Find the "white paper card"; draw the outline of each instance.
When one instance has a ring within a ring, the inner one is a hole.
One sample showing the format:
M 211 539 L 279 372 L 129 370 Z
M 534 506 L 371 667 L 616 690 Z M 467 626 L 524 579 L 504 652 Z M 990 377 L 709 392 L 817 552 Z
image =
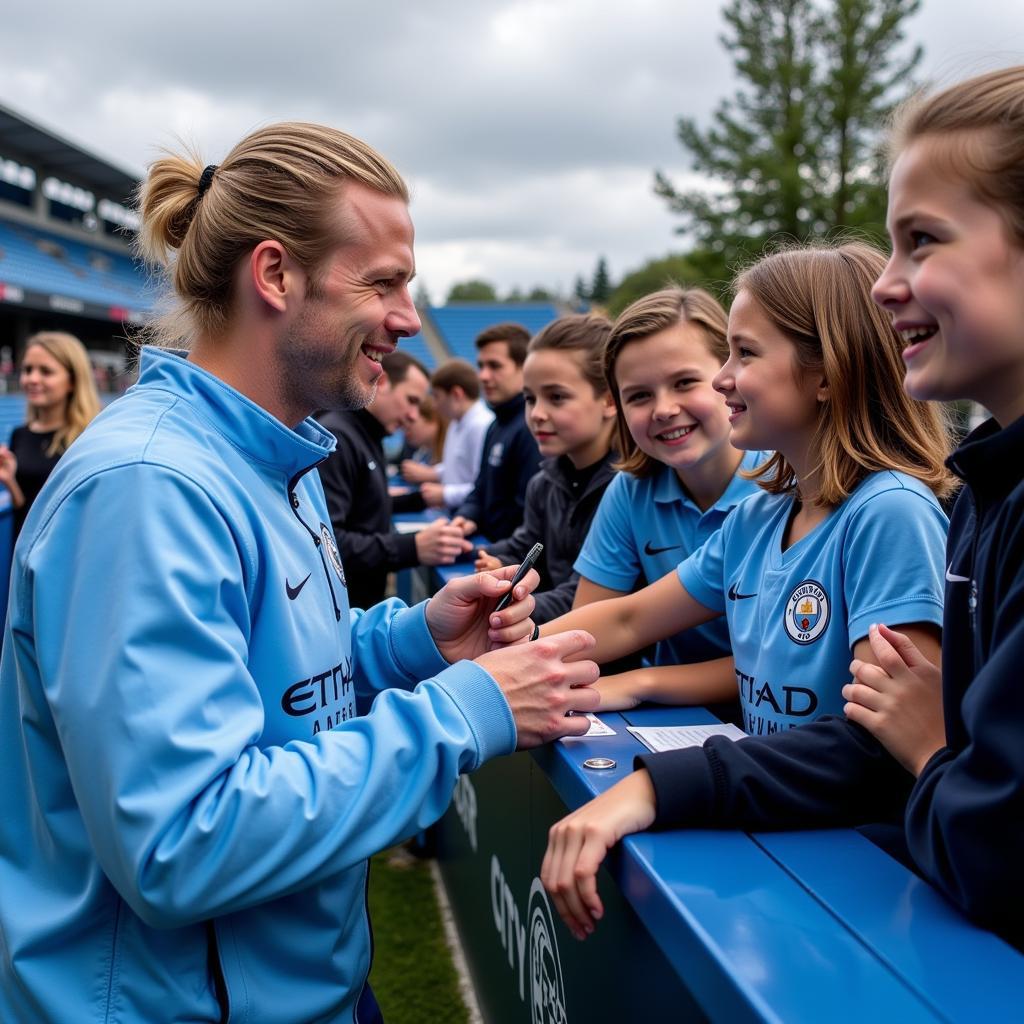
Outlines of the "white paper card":
M 579 736 L 569 736 L 561 738 L 564 741 L 571 741 L 577 739 L 616 735 L 615 731 L 609 726 L 592 713 L 586 713 L 585 717 L 591 722 L 588 732 Z
M 701 746 L 710 736 L 721 735 L 733 740 L 743 738 L 746 734 L 733 724 L 708 724 L 703 725 L 660 727 L 641 727 L 627 726 L 628 731 L 638 739 L 653 752 L 658 752 L 695 746 Z
M 394 523 L 394 528 L 398 533 L 405 534 L 415 533 L 425 528 L 428 524 L 427 522 L 411 521 L 400 521 Z

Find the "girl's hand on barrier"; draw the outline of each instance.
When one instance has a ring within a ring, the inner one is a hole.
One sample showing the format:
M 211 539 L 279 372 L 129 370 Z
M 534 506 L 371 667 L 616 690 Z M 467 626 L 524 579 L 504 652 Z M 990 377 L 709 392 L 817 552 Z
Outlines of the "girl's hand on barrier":
M 549 842 L 541 868 L 541 881 L 551 896 L 557 911 L 574 937 L 581 940 L 593 932 L 596 923 L 603 915 L 603 905 L 597 892 L 596 874 L 609 849 L 625 835 L 644 830 L 652 824 L 656 811 L 656 797 L 648 771 L 641 769 L 628 776 L 613 787 L 552 826 L 549 832 Z

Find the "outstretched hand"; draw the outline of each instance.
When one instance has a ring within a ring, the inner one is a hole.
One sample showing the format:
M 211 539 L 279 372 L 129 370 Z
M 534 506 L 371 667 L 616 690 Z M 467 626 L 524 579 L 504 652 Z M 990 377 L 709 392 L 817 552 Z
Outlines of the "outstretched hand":
M 624 836 L 647 828 L 653 823 L 656 812 L 656 796 L 649 774 L 644 768 L 627 776 L 613 787 L 553 825 L 549 831 L 549 841 L 541 869 L 541 881 L 551 895 L 556 909 L 572 934 L 581 940 L 593 932 L 596 923 L 603 915 L 604 908 L 597 891 L 597 872 L 609 849 Z
M 874 735 L 904 767 L 916 777 L 936 751 L 946 744 L 943 716 L 940 669 L 926 658 L 910 638 L 883 625 L 872 625 L 868 637 L 871 650 L 877 660 L 877 665 L 856 658 L 849 667 L 855 681 L 844 685 L 842 693 L 847 702 L 844 711 L 848 719 L 862 726 Z
M 443 657 L 451 663 L 463 659 L 474 659 L 490 650 L 528 640 L 535 628 L 530 616 L 534 607 L 532 592 L 539 582 L 539 575 L 532 569 L 515 588 L 512 602 L 498 614 L 493 610 L 499 599 L 506 594 L 518 566 L 512 565 L 490 572 L 464 576 L 449 582 L 429 600 L 426 609 L 427 626 Z

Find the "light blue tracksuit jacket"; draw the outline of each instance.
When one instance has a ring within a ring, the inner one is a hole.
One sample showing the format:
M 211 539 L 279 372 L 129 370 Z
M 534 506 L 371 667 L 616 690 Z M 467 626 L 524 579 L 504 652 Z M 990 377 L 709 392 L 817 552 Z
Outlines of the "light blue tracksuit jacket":
M 331 451 L 334 439 L 309 419 L 292 431 L 216 378 L 171 352 L 145 350 L 139 384 L 102 414 L 62 458 L 26 522 L 16 550 L 0 674 L 0 1019 L 7 1024 L 351 1021 L 369 969 L 371 943 L 365 905 L 366 857 L 441 816 L 458 775 L 515 746 L 515 722 L 495 681 L 472 662 L 447 666 L 427 631 L 424 608 L 388 601 L 366 612 L 348 610 L 344 578 L 315 465 Z

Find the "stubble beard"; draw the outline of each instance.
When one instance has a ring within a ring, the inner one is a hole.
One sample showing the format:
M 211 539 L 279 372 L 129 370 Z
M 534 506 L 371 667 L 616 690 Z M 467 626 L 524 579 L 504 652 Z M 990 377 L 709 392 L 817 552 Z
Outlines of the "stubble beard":
M 328 340 L 331 333 L 313 318 L 303 317 L 281 342 L 281 387 L 285 396 L 294 406 L 314 410 L 359 410 L 369 404 L 376 395 L 376 382 L 367 389 L 358 379 L 356 364 L 360 356 L 360 344 L 356 338 L 341 339 L 335 343 Z M 345 354 L 339 362 L 338 349 L 343 349 Z

